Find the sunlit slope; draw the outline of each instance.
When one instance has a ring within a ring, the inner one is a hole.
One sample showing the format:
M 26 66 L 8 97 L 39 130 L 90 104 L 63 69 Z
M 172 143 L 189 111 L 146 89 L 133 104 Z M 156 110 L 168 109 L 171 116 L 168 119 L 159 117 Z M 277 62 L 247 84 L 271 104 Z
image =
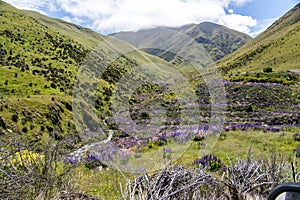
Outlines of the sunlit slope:
M 58 32 L 63 35 L 67 36 L 87 47 L 89 48 L 93 48 L 97 46 L 102 40 L 106 38 L 105 36 L 98 33 L 90 29 L 82 27 L 78 25 L 74 24 L 58 19 L 51 18 L 34 11 L 30 11 L 24 10 L 23 12 L 27 15 L 32 17 L 38 21 L 40 23 L 46 26 L 53 31 Z

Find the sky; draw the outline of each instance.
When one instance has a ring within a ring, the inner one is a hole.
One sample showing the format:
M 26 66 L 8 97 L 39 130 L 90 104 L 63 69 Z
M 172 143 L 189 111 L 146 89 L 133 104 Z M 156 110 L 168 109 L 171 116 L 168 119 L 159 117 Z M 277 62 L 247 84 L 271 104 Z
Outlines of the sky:
M 191 23 L 212 22 L 223 25 L 235 30 L 246 33 L 253 37 L 255 37 L 269 26 L 276 20 L 296 5 L 300 0 L 3 0 L 20 9 L 33 10 L 41 13 L 50 17 L 58 18 L 86 27 L 90 28 L 104 35 L 122 31 L 135 31 L 144 28 L 150 28 L 159 26 L 176 27 Z

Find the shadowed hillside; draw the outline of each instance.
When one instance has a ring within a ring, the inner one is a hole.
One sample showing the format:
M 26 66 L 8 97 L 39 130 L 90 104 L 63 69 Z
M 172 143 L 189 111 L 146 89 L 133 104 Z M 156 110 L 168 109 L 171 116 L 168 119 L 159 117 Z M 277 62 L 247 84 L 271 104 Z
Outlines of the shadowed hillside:
M 218 60 L 227 55 L 233 52 L 243 45 L 251 39 L 251 37 L 245 34 L 214 23 L 205 22 L 200 24 L 191 24 L 176 28 L 166 28 L 168 29 L 188 35 L 190 37 L 203 46 L 204 48 L 209 54 L 214 61 Z M 148 43 L 154 44 L 153 46 L 158 46 L 156 45 L 164 41 L 159 40 L 159 35 L 165 31 L 164 28 L 157 28 L 140 30 L 136 32 L 121 32 L 112 35 L 116 37 L 126 41 L 135 46 L 143 46 Z M 174 64 L 180 64 L 178 60 L 170 53 L 155 49 L 145 49 L 145 51 L 149 53 L 160 57 L 167 61 L 171 62 Z

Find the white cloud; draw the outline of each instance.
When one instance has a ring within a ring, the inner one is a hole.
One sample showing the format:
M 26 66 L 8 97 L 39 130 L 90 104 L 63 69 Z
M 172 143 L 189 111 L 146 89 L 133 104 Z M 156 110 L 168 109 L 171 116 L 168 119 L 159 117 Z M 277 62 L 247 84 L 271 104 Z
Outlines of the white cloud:
M 83 24 L 84 22 L 84 20 L 80 18 L 76 17 L 70 18 L 72 17 L 66 16 L 65 16 L 61 18 L 62 20 L 72 23 L 79 24 Z
M 172 0 L 163 0 L 165 1 L 158 0 L 146 1 L 141 1 L 127 0 L 120 3 L 109 15 L 103 16 L 100 18 L 94 19 L 94 27 L 99 30 L 107 30 L 114 29 L 115 31 L 128 30 L 136 30 L 141 28 L 159 26 L 179 26 L 190 23 L 198 23 L 201 21 L 216 21 L 220 17 L 225 14 L 224 10 L 220 7 L 205 3 L 189 2 L 189 3 L 180 1 Z
M 54 12 L 62 12 L 65 20 L 77 23 L 85 22 L 86 25 L 102 33 L 108 33 L 122 31 L 137 30 L 141 28 L 146 28 L 158 26 L 179 26 L 191 23 L 200 23 L 206 21 L 215 22 L 246 33 L 250 33 L 250 28 L 257 23 L 252 17 L 233 14 L 229 8 L 231 5 L 236 6 L 240 6 L 252 0 L 150 0 L 65 0 L 4 0 L 20 8 L 33 9 L 38 10 Z M 227 9 L 230 14 L 225 14 Z
M 228 27 L 235 30 L 249 34 L 251 34 L 251 30 L 250 27 L 254 27 L 257 25 L 257 21 L 251 17 L 249 16 L 244 16 L 237 14 L 230 14 L 228 15 L 223 16 L 219 19 L 218 23 Z
M 12 5 L 17 7 L 19 9 L 27 10 L 31 10 L 39 12 L 43 14 L 46 14 L 45 8 L 49 8 L 53 6 L 53 4 L 51 0 L 21 0 L 23 1 L 17 0 L 3 0 L 6 2 Z
M 69 16 L 65 16 L 61 19 L 67 22 L 70 22 L 71 24 L 72 21 L 70 17 Z
M 232 0 L 232 3 L 237 5 L 240 6 L 244 5 L 244 4 L 249 2 L 252 0 Z

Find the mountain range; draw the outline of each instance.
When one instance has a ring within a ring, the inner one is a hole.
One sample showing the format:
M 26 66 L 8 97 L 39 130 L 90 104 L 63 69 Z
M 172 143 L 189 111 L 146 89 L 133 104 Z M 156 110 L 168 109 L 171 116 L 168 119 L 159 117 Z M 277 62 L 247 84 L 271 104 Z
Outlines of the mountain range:
M 233 52 L 253 38 L 245 34 L 228 28 L 220 25 L 208 22 L 204 22 L 199 24 L 191 24 L 180 27 L 175 28 L 171 27 L 161 27 L 149 29 L 145 29 L 134 32 L 123 32 L 112 34 L 113 36 L 123 40 L 135 46 L 145 46 L 146 44 L 150 44 L 153 46 L 165 46 L 161 43 L 165 42 L 159 38 L 167 31 L 172 31 L 175 33 L 179 33 L 184 34 L 194 40 L 202 46 L 209 54 L 213 61 L 218 60 L 227 55 Z M 179 64 L 174 60 L 174 54 L 173 56 L 163 51 L 156 49 L 143 49 L 148 53 L 158 56 L 169 62 L 171 61 L 175 64 Z

